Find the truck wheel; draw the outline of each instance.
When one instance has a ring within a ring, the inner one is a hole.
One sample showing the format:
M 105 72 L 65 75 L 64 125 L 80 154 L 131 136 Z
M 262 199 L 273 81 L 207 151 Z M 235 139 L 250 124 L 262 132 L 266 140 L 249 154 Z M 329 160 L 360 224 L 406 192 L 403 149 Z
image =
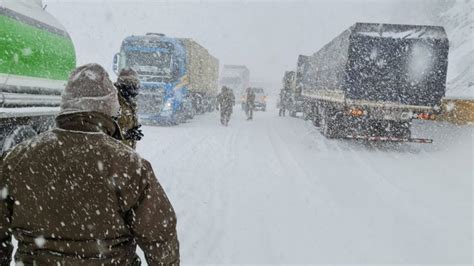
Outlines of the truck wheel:
M 307 121 L 308 120 L 310 119 L 310 116 L 307 109 L 305 109 L 303 110 L 303 114 L 302 116 L 303 120 Z
M 19 126 L 6 135 L 2 147 L 2 154 L 15 146 L 28 139 L 32 138 L 37 135 L 37 132 L 30 126 Z
M 320 129 L 322 134 L 326 137 L 332 139 L 332 138 L 336 138 L 340 135 L 339 128 L 339 124 L 337 120 L 337 114 L 324 110 L 322 114 L 321 113 Z
M 314 117 L 310 114 L 307 114 L 304 118 L 305 121 L 312 120 L 313 118 Z
M 320 127 L 321 125 L 321 117 L 318 110 L 317 106 L 313 106 L 312 109 L 312 115 L 313 113 L 312 121 L 314 126 L 316 127 Z
M 315 119 L 314 118 L 314 114 L 315 116 L 314 110 L 316 107 L 312 104 L 308 103 L 303 106 L 303 119 L 306 121 Z
M 321 127 L 321 118 L 318 114 L 314 114 L 312 118 L 312 122 L 315 127 Z
M 411 125 L 408 121 L 407 123 L 397 123 L 392 125 L 392 135 L 399 138 L 411 138 Z

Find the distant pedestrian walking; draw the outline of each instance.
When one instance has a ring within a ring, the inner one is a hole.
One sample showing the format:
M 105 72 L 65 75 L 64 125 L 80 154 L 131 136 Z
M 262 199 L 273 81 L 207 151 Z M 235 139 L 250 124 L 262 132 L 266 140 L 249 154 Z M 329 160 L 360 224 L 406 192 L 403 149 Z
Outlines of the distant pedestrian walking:
M 246 103 L 245 102 L 246 110 L 247 120 L 252 120 L 253 118 L 253 111 L 255 108 L 255 100 L 256 96 L 254 91 L 250 88 L 247 88 L 245 97 Z
M 221 92 L 217 97 L 218 104 L 218 108 L 220 111 L 220 120 L 222 125 L 227 126 L 228 126 L 229 121 L 233 111 L 233 106 L 235 103 L 235 97 L 232 90 L 230 88 L 223 86 Z

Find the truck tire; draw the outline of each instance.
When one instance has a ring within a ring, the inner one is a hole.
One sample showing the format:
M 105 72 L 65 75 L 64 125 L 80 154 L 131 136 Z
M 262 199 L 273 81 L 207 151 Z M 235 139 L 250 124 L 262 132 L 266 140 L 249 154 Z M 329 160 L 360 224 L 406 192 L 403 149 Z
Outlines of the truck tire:
M 321 125 L 321 124 L 320 120 L 315 117 L 314 117 L 312 121 L 313 125 L 313 126 L 318 127 L 322 126 Z
M 311 115 L 308 108 L 304 108 L 303 110 L 303 114 L 302 116 L 303 120 L 307 121 L 311 119 Z
M 399 138 L 404 138 L 408 139 L 411 138 L 411 123 L 407 122 L 406 123 L 400 122 L 401 123 L 396 123 L 392 125 L 392 135 Z
M 304 121 L 308 121 L 309 120 L 313 121 L 313 119 L 314 113 L 312 112 L 313 106 L 312 104 L 304 104 L 302 110 L 302 118 Z
M 321 133 L 326 137 L 330 139 L 336 138 L 340 137 L 341 133 L 340 131 L 341 127 L 339 123 L 338 115 L 337 112 L 331 111 L 333 110 L 323 109 L 323 111 L 321 115 L 320 128 Z
M 318 108 L 317 106 L 313 106 L 312 109 L 313 110 L 312 113 L 313 113 L 312 122 L 315 127 L 320 127 L 321 125 L 321 117 L 319 113 Z
M 312 103 L 305 103 L 303 106 L 303 120 L 307 121 L 309 120 L 313 120 L 314 112 L 312 111 L 316 108 L 314 104 Z

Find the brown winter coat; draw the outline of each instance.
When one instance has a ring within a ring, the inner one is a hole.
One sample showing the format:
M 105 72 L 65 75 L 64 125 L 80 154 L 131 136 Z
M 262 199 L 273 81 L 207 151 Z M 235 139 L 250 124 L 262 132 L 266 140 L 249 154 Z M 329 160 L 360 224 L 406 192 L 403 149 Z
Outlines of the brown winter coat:
M 228 112 L 230 115 L 232 112 L 233 106 L 235 103 L 235 97 L 232 91 L 233 90 L 227 89 L 218 94 L 217 99 L 217 101 L 221 110 L 221 112 Z
M 120 116 L 118 122 L 120 128 L 123 136 L 125 137 L 122 142 L 135 150 L 137 141 L 132 139 L 127 138 L 127 132 L 135 127 L 139 126 L 138 118 L 137 113 L 137 107 L 135 103 L 127 101 L 119 92 L 118 97 L 121 109 Z
M 139 260 L 135 253 L 137 243 L 144 251 L 147 262 L 151 265 L 179 265 L 179 247 L 176 230 L 176 215 L 164 191 L 158 182 L 149 163 L 131 149 L 111 137 L 117 129 L 116 124 L 106 116 L 99 113 L 86 112 L 58 116 L 57 121 L 58 128 L 40 135 L 15 147 L 3 160 L 3 174 L 0 178 L 0 195 L 3 200 L 0 206 L 0 265 L 9 265 L 11 249 L 10 241 L 11 237 L 10 232 L 19 240 L 18 250 L 14 259 L 28 265 L 139 265 Z
M 247 93 L 246 98 L 246 103 L 248 107 L 249 108 L 253 109 L 255 105 L 255 100 L 256 96 L 253 90 L 250 89 Z

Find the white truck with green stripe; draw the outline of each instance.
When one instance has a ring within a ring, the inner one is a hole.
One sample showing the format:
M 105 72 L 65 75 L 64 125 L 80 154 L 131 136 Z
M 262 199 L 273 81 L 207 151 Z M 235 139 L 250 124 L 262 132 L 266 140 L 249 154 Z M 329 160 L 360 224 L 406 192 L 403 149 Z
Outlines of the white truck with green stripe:
M 69 74 L 76 64 L 75 50 L 71 39 L 61 24 L 43 9 L 42 0 L 0 0 L 0 149 L 4 151 L 10 147 L 13 139 L 28 135 L 36 134 L 46 130 L 54 125 L 54 118 L 59 109 L 61 93 L 65 86 Z

